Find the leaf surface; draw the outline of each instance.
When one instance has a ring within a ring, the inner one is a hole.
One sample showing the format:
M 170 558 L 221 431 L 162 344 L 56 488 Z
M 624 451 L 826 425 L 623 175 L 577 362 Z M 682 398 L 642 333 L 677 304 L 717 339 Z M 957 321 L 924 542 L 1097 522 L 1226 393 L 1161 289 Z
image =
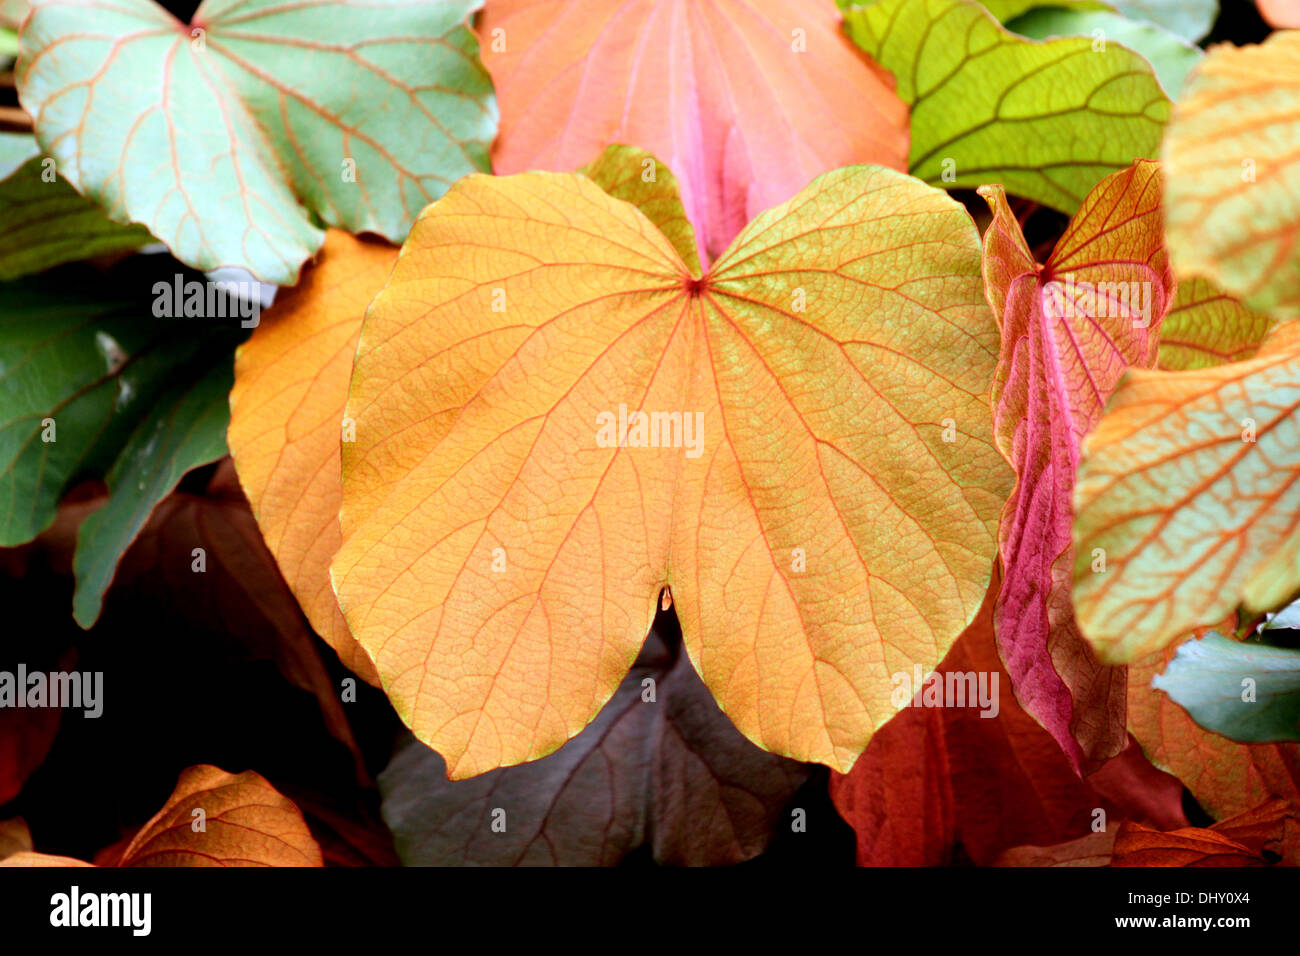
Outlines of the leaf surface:
M 1215 46 L 1193 73 L 1171 122 L 1160 154 L 1166 175 L 1167 240 L 1178 274 L 1206 278 L 1253 309 L 1284 318 L 1300 314 L 1300 149 L 1300 32 L 1284 31 L 1272 34 L 1264 43 L 1240 48 Z
M 1224 293 L 1207 280 L 1196 278 L 1179 280 L 1174 302 L 1162 325 L 1159 348 L 1159 367 L 1174 371 L 1209 367 L 1252 357 L 1276 323 L 1272 318 L 1248 308 L 1238 300 Z
M 1095 11 L 1047 7 L 1032 10 L 1006 24 L 1008 30 L 1038 41 L 1065 36 L 1085 36 L 1105 44 L 1118 43 L 1142 56 L 1148 61 L 1167 96 L 1172 100 L 1178 100 L 1188 74 L 1203 56 L 1202 51 L 1192 43 L 1154 23 L 1137 20 L 1109 11 Z
M 1082 630 L 1103 658 L 1116 662 L 1132 661 L 1159 650 L 1197 627 L 1216 623 L 1240 605 L 1267 611 L 1285 602 L 1300 585 L 1300 485 L 1295 480 L 1300 454 L 1300 322 L 1279 326 L 1253 359 L 1212 368 L 1179 372 L 1135 371 L 1118 387 L 1106 414 L 1086 441 L 1076 489 L 1074 538 L 1077 552 L 1073 596 Z M 1098 547 L 1107 554 L 1107 572 L 1096 575 L 1087 564 Z
M 235 775 L 206 764 L 185 769 L 167 803 L 136 835 L 125 850 L 117 866 L 323 866 L 321 852 L 297 807 L 252 770 Z M 197 809 L 202 811 L 206 829 L 196 833 Z
M 764 850 L 777 825 L 790 825 L 785 806 L 808 776 L 807 767 L 755 748 L 728 721 L 679 649 L 676 653 L 653 630 L 637 662 L 595 721 L 556 753 L 528 764 L 498 769 L 470 780 L 448 782 L 442 757 L 408 736 L 380 778 L 385 819 L 394 834 L 405 865 L 615 865 L 642 845 L 649 845 L 655 861 L 668 865 L 727 865 L 747 860 Z M 492 827 L 495 810 L 504 811 L 505 832 L 496 832 Z
M 497 173 L 575 169 L 612 142 L 647 148 L 680 177 L 684 206 L 698 234 L 702 260 L 714 259 L 756 214 L 794 196 L 815 176 L 856 162 L 906 168 L 907 112 L 882 73 L 867 62 L 840 33 L 837 12 L 830 0 L 721 0 L 709 3 L 684 3 L 675 0 L 493 0 L 481 21 L 485 60 L 501 100 L 501 129 L 492 154 Z
M 1128 700 L 1128 726 L 1152 763 L 1181 779 L 1208 814 L 1220 820 L 1247 812 L 1275 795 L 1295 806 L 1300 808 L 1300 748 L 1291 743 L 1241 744 L 1205 730 L 1165 694 L 1150 686 L 1174 652 L 1171 647 L 1162 655 L 1153 655 L 1129 667 Z
M 137 226 L 123 226 L 109 220 L 95 204 L 77 194 L 66 181 L 57 177 L 47 182 L 43 177 L 44 165 L 34 137 L 29 134 L 0 133 L 0 281 L 6 281 L 74 260 L 134 250 L 152 241 L 149 232 Z
M 1038 43 L 1009 32 L 976 3 L 965 0 L 883 0 L 845 13 L 846 29 L 857 44 L 897 78 L 899 95 L 911 106 L 910 172 L 928 182 L 953 187 L 1000 183 L 1013 193 L 1073 214 L 1090 190 L 1107 175 L 1130 166 L 1135 158 L 1155 158 L 1170 105 L 1149 64 L 1139 55 L 1114 43 L 1095 53 L 1092 38 L 1068 37 Z
M 186 25 L 150 0 L 43 0 L 25 24 L 17 73 L 21 102 L 34 118 L 37 138 L 74 188 L 98 202 L 116 222 L 141 222 L 185 263 L 200 270 L 239 265 L 265 281 L 288 286 L 324 237 L 311 215 L 330 225 L 402 241 L 418 211 L 459 176 L 487 167 L 487 146 L 495 129 L 495 102 L 467 21 L 479 0 L 453 0 L 433 5 L 412 0 L 317 0 L 305 6 L 269 0 L 206 0 Z
M 996 515 L 1007 491 L 1007 471 L 993 447 L 987 402 L 996 342 L 993 321 L 980 297 L 977 238 L 967 213 L 941 193 L 887 169 L 855 167 L 822 176 L 791 201 L 758 217 L 704 277 L 692 272 L 644 214 L 575 174 L 468 177 L 424 213 L 363 326 L 348 407 L 358 440 L 343 447 L 343 543 L 331 570 L 350 630 L 374 659 L 386 692 L 415 735 L 445 756 L 453 780 L 549 754 L 588 724 L 617 689 L 647 634 L 664 585 L 670 585 L 691 661 L 740 732 L 770 751 L 847 768 L 891 714 L 889 674 L 920 662 L 932 667 L 974 614 L 986 588 Z M 618 418 L 660 412 L 656 444 L 649 415 L 625 430 Z
M 11 283 L 4 288 L 4 309 L 0 317 L 0 366 L 7 372 L 0 380 L 0 546 L 18 545 L 32 539 L 52 522 L 61 493 L 79 476 L 106 474 L 132 432 L 149 417 L 172 375 L 191 364 L 206 349 L 219 349 L 222 335 L 201 324 L 150 318 L 147 301 L 71 292 L 66 278 Z
M 1079 634 L 1071 604 L 1071 494 L 1083 437 L 1101 416 L 1104 405 L 1128 365 L 1154 365 L 1160 323 L 1173 298 L 1174 280 L 1161 239 L 1158 169 L 1154 163 L 1138 162 L 1127 171 L 1111 175 L 1089 194 L 1045 265 L 1035 263 L 1001 187 L 981 188 L 995 216 L 985 235 L 985 291 L 1002 328 L 1002 349 L 992 396 L 998 446 L 1017 472 L 1018 483 L 1003 513 L 1000 534 L 1003 583 L 995 615 L 999 647 L 1018 700 L 1055 737 L 1079 771 L 1117 752 L 1124 744 L 1123 673 L 1102 666 Z
M 1193 638 L 1180 645 L 1164 673 L 1152 679 L 1152 687 L 1168 694 L 1202 727 L 1239 742 L 1254 743 L 1300 740 L 1300 650 L 1259 643 L 1234 641 L 1213 631 L 1200 639 Z
M 300 284 L 282 294 L 237 355 L 228 440 L 232 457 L 264 538 L 314 630 L 337 652 L 345 665 L 372 684 L 379 684 L 373 664 L 348 630 L 329 579 L 328 568 L 341 539 L 337 514 L 342 500 L 340 445 L 345 436 L 343 419 L 356 344 L 367 305 L 383 285 L 397 257 L 397 249 L 382 243 L 365 241 L 331 229 L 313 267 L 307 270 Z
M 232 381 L 231 357 L 228 351 L 218 354 L 207 370 L 199 370 L 195 379 L 178 381 L 169 386 L 126 442 L 106 477 L 110 492 L 105 505 L 86 518 L 79 531 L 74 566 L 76 585 L 73 601 L 73 616 L 84 628 L 92 626 L 102 609 L 103 599 L 124 553 L 142 530 L 154 508 L 172 492 L 186 472 L 226 456 L 225 432 L 229 419 L 227 397 Z

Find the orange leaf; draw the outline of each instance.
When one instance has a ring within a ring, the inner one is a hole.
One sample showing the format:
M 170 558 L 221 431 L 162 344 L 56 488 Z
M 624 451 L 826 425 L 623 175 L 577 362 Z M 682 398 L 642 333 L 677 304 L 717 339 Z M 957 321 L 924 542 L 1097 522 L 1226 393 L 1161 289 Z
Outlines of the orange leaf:
M 840 33 L 840 16 L 832 0 L 720 0 L 706 4 L 665 0 L 493 0 L 482 17 L 483 58 L 496 88 L 502 117 L 492 160 L 497 173 L 575 169 L 609 143 L 628 143 L 652 151 L 680 175 L 685 208 L 709 258 L 718 255 L 755 214 L 790 198 L 815 176 L 851 163 L 874 163 L 905 171 L 908 157 L 907 108 L 893 92 L 893 80 L 868 60 Z
M 1267 861 L 1247 847 L 1212 829 L 1188 828 L 1164 832 L 1126 821 L 1116 838 L 1111 865 L 1119 867 L 1213 867 L 1266 866 Z
M 766 750 L 847 769 L 893 711 L 891 673 L 934 665 L 973 616 L 987 587 L 996 521 L 1010 478 L 992 442 L 987 396 L 997 338 L 980 287 L 978 237 L 965 210 L 933 188 L 890 170 L 858 166 L 822 176 L 795 198 L 757 218 L 704 277 L 692 270 L 646 215 L 580 176 L 542 173 L 464 179 L 422 215 L 363 326 L 348 404 L 358 440 L 343 447 L 343 542 L 331 570 L 351 630 L 374 660 L 389 698 L 416 735 L 444 755 L 453 780 L 543 756 L 583 729 L 615 691 L 646 637 L 664 586 L 670 586 L 690 660 L 736 727 Z
M 397 249 L 331 229 L 316 262 L 297 287 L 285 291 L 236 356 L 228 445 L 263 537 L 314 629 L 338 654 L 345 665 L 376 687 L 379 679 L 368 656 L 352 638 L 338 606 L 328 576 L 328 566 L 340 542 L 338 512 L 341 501 L 340 441 L 345 438 L 343 416 L 354 352 L 366 306 L 386 280 L 397 257 Z
M 199 765 L 183 771 L 168 802 L 138 833 L 123 853 L 118 866 L 323 866 L 321 852 L 296 806 L 276 791 L 265 779 L 251 770 L 235 776 L 210 765 Z

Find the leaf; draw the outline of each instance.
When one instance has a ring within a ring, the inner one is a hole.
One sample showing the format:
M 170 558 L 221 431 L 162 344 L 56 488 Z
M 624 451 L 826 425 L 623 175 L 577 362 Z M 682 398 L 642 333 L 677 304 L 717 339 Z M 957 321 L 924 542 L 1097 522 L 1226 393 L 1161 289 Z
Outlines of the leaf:
M 379 678 L 368 656 L 350 634 L 328 578 L 328 566 L 341 540 L 337 514 L 342 500 L 340 446 L 352 362 L 366 306 L 385 283 L 398 251 L 382 243 L 364 241 L 331 229 L 314 266 L 305 272 L 301 284 L 283 293 L 237 354 L 228 439 L 241 484 L 248 496 L 261 533 L 314 630 L 338 653 L 344 665 L 377 687 Z
M 70 292 L 67 277 L 5 285 L 0 318 L 0 391 L 0 546 L 13 546 L 31 540 L 52 522 L 61 493 L 79 476 L 106 474 L 130 434 L 148 417 L 170 378 L 207 349 L 219 349 L 222 334 L 203 323 L 148 320 L 148 304 L 142 300 Z
M 330 225 L 402 241 L 418 211 L 461 175 L 487 168 L 487 146 L 496 126 L 490 82 L 476 57 L 477 43 L 466 22 L 479 0 L 450 0 L 436 5 L 398 0 L 317 0 L 307 9 L 270 0 L 206 0 L 188 26 L 149 0 L 42 0 L 24 26 L 17 74 L 21 103 L 34 117 L 37 139 L 75 189 L 98 202 L 116 222 L 141 222 L 185 263 L 200 270 L 239 265 L 265 281 L 288 286 L 324 237 L 311 215 Z
M 34 138 L 28 134 L 0 133 L 0 279 L 5 281 L 50 268 L 69 261 L 135 250 L 152 240 L 147 230 L 134 226 L 122 226 L 109 220 L 99 208 L 79 195 L 65 180 L 57 178 L 47 182 L 42 178 L 43 162 Z
M 501 130 L 492 155 L 497 173 L 575 169 L 612 142 L 647 148 L 679 175 L 684 207 L 698 234 L 701 259 L 714 259 L 755 215 L 792 197 L 817 175 L 857 162 L 904 169 L 907 149 L 907 112 L 886 78 L 841 36 L 835 7 L 827 0 L 729 0 L 706 4 L 656 0 L 627 4 L 609 0 L 492 0 L 483 15 L 484 57 L 501 101 Z
M 1300 650 L 1251 642 L 1238 642 L 1213 632 L 1201 639 L 1192 638 L 1180 646 L 1163 675 L 1154 676 L 1151 687 L 1164 691 L 1204 728 L 1239 742 L 1260 743 L 1300 739 Z
M 322 867 L 322 854 L 298 809 L 259 775 L 251 770 L 235 776 L 210 765 L 197 765 L 183 771 L 172 794 L 162 809 L 136 833 L 115 865 L 121 867 L 206 867 L 213 866 Z M 91 866 L 81 860 L 36 853 L 20 853 L 0 861 L 0 866 Z
M 1112 10 L 1116 4 L 1091 0 L 981 0 L 980 5 L 999 21 L 1005 23 L 1038 8 L 1046 7 L 1085 11 L 1090 10 Z M 854 0 L 836 0 L 842 8 L 849 8 L 855 5 Z
M 5 805 L 18 796 L 27 780 L 43 763 L 57 735 L 61 717 L 61 709 L 44 707 L 30 708 L 0 707 L 0 806 Z
M 321 852 L 296 806 L 273 788 L 265 779 L 251 770 L 235 776 L 208 764 L 185 769 L 167 803 L 137 834 L 125 850 L 118 866 L 323 866 Z M 207 830 L 195 833 L 196 811 L 201 811 Z
M 1125 823 L 1117 835 L 1111 865 L 1119 867 L 1147 867 L 1158 866 L 1191 867 L 1219 866 L 1224 867 L 1263 866 L 1268 863 L 1248 848 L 1211 829 L 1187 828 L 1170 832 L 1163 832 L 1137 824 Z
M 24 820 L 20 816 L 0 821 L 0 861 L 17 853 L 32 851 L 33 845 L 30 832 Z
M 809 775 L 806 767 L 756 748 L 733 728 L 682 654 L 653 630 L 637 663 L 593 723 L 554 754 L 529 764 L 498 769 L 470 780 L 448 782 L 443 758 L 407 735 L 380 779 L 385 820 L 394 834 L 403 864 L 422 866 L 475 865 L 612 866 L 647 844 L 656 862 L 672 865 L 725 865 L 750 859 L 764 850 L 776 826 L 790 819 L 785 807 Z M 493 828 L 503 820 L 504 833 Z
M 1291 29 L 1300 27 L 1300 5 L 1293 0 L 1255 0 L 1262 19 L 1275 29 Z
M 1102 658 L 1114 662 L 1132 661 L 1161 649 L 1198 626 L 1216 623 L 1239 605 L 1266 611 L 1283 603 L 1300 584 L 1300 564 L 1293 552 L 1299 542 L 1300 486 L 1293 480 L 1300 458 L 1300 323 L 1279 327 L 1251 360 L 1206 369 L 1181 372 L 1135 371 L 1117 388 L 1106 414 L 1086 441 L 1075 492 L 1075 605 L 1082 630 Z M 1105 554 L 1106 573 L 1094 574 L 1088 562 L 1098 548 Z
M 977 4 L 963 0 L 882 0 L 845 12 L 845 24 L 851 38 L 898 79 L 898 93 L 911 107 L 910 172 L 928 182 L 953 187 L 1000 183 L 1013 193 L 1073 214 L 1088 193 L 1107 174 L 1129 167 L 1135 158 L 1154 158 L 1171 105 L 1143 57 L 1113 43 L 1094 53 L 1092 38 L 1068 37 L 1037 43 L 1005 30 Z
M 1117 43 L 1139 54 L 1149 62 L 1164 91 L 1171 100 L 1179 99 L 1187 75 L 1203 56 L 1201 49 L 1178 35 L 1152 23 L 1134 20 L 1113 12 L 1039 8 L 1031 11 L 1006 24 L 1008 30 L 1035 40 L 1067 36 L 1086 36 L 1106 44 Z
M 704 277 L 693 273 L 643 214 L 580 176 L 542 173 L 465 179 L 423 214 L 363 327 L 348 406 L 358 440 L 343 447 L 343 545 L 333 563 L 333 581 L 352 632 L 370 654 L 400 717 L 446 759 L 452 780 L 546 755 L 583 729 L 615 692 L 646 636 L 665 585 L 670 586 L 691 662 L 739 730 L 766 750 L 847 769 L 892 711 L 889 674 L 917 663 L 932 666 L 973 615 L 986 587 L 997 510 L 1007 491 L 1007 473 L 991 443 L 987 399 L 996 333 L 979 291 L 977 236 L 967 213 L 944 195 L 891 170 L 856 166 L 821 177 L 792 200 L 758 217 Z M 627 446 L 619 410 L 684 414 L 653 446 L 634 428 Z
M 1173 304 L 1162 325 L 1159 349 L 1159 367 L 1170 370 L 1205 368 L 1252 357 L 1275 324 L 1271 318 L 1247 308 L 1236 299 L 1223 293 L 1206 279 L 1190 278 L 1180 280 Z
M 230 355 L 227 351 L 196 379 L 180 381 L 170 386 L 127 440 L 106 478 L 110 491 L 106 504 L 85 520 L 80 528 L 74 562 L 76 585 L 73 601 L 73 616 L 82 627 L 90 628 L 99 616 L 104 597 L 124 553 L 143 528 L 155 506 L 171 493 L 187 471 L 226 456 L 225 432 L 229 419 L 227 398 L 232 382 Z
M 1117 830 L 1108 830 L 1089 834 L 1066 842 L 1049 846 L 1023 846 L 1010 849 L 1001 854 L 995 862 L 995 866 L 1036 867 L 1102 867 L 1110 864 Z
M 1199 41 L 1211 31 L 1218 15 L 1218 0 L 1112 0 L 1112 5 L 1124 16 L 1134 20 L 1143 19 L 1158 25 L 1192 43 Z
M 1071 496 L 1082 438 L 1101 416 L 1106 401 L 1128 365 L 1154 365 L 1160 323 L 1173 298 L 1174 280 L 1162 242 L 1158 166 L 1141 160 L 1128 170 L 1108 177 L 1089 194 L 1045 265 L 1035 263 L 1001 187 L 982 187 L 994 218 L 985 235 L 985 292 L 1002 329 L 1002 350 L 992 394 L 997 444 L 1020 478 L 1003 512 L 999 539 L 1004 583 L 995 614 L 998 645 L 1019 702 L 1054 736 L 1079 772 L 1123 747 L 1123 673 L 1102 667 L 1079 633 L 1070 601 L 1071 549 Z M 1080 550 L 1080 563 L 1087 564 L 1092 555 Z
M 1273 796 L 1281 797 L 1294 807 L 1300 807 L 1300 749 L 1289 743 L 1242 745 L 1200 728 L 1185 711 L 1168 697 L 1149 686 L 1173 652 L 1172 647 L 1162 655 L 1154 655 L 1129 667 L 1128 702 L 1129 727 L 1151 762 L 1182 780 L 1202 807 L 1213 817 L 1221 820 L 1250 810 Z
M 1300 253 L 1295 245 L 1300 232 L 1300 167 L 1295 144 L 1300 138 L 1300 33 L 1286 31 L 1273 34 L 1262 44 L 1239 48 L 1217 45 L 1193 73 L 1171 121 L 1161 154 L 1166 173 L 1166 238 L 1178 274 L 1206 278 L 1253 309 L 1284 319 L 1300 313 Z
M 921 694 L 877 734 L 849 775 L 832 774 L 831 795 L 840 814 L 855 828 L 859 866 L 935 866 L 963 859 L 989 866 L 1007 849 L 1026 843 L 1051 843 L 1089 834 L 1098 807 L 1110 818 L 1154 811 L 1161 822 L 1187 822 L 1164 805 L 1131 806 L 1125 789 L 1145 794 L 1160 793 L 1168 804 L 1168 788 L 1152 768 L 1133 753 L 1117 759 L 1114 771 L 1081 781 L 1054 740 L 1015 702 L 994 644 L 991 599 L 937 670 L 946 687 L 956 674 L 985 679 L 998 705 L 996 715 L 972 705 L 927 706 Z M 1172 807 L 1181 799 L 1181 785 L 1175 786 Z M 1105 783 L 1107 794 L 1093 788 L 1092 780 Z M 899 685 L 915 691 L 914 682 Z M 1121 804 L 1108 793 L 1120 793 Z

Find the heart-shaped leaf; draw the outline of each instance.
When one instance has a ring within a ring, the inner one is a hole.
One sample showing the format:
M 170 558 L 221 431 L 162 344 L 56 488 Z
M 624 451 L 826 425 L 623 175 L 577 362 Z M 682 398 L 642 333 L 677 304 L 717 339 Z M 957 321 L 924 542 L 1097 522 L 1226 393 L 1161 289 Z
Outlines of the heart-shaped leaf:
M 754 215 L 791 197 L 817 175 L 855 162 L 906 168 L 907 112 L 879 70 L 865 61 L 840 33 L 837 12 L 830 0 L 723 0 L 711 3 L 684 3 L 672 0 L 492 0 L 483 17 L 484 56 L 501 100 L 501 130 L 492 155 L 497 173 L 575 169 L 610 143 L 630 143 L 653 152 L 680 176 L 683 203 L 699 237 L 702 258 L 716 257 Z
M 1020 478 L 1003 514 L 1000 539 L 1004 583 L 995 614 L 998 644 L 1020 703 L 1054 735 L 1078 770 L 1116 753 L 1124 744 L 1123 674 L 1101 666 L 1078 632 L 1071 605 L 1071 494 L 1083 437 L 1101 416 L 1106 400 L 1128 366 L 1155 364 L 1160 323 L 1174 296 L 1174 280 L 1162 242 L 1158 167 L 1141 161 L 1127 171 L 1111 175 L 1090 193 L 1044 265 L 1035 263 L 1001 187 L 983 187 L 994 217 L 985 235 L 986 294 L 1002 329 L 1002 350 L 992 397 L 999 447 Z
M 1073 596 L 1082 631 L 1105 660 L 1126 663 L 1160 650 L 1197 627 L 1215 624 L 1240 605 L 1266 612 L 1285 602 L 1300 585 L 1300 485 L 1294 481 L 1300 454 L 1300 322 L 1279 326 L 1252 360 L 1185 372 L 1135 371 L 1117 388 L 1107 412 L 1085 443 L 1074 499 L 1076 555 Z
M 980 293 L 978 237 L 966 212 L 940 192 L 890 170 L 858 166 L 825 175 L 788 202 L 757 217 L 705 276 L 691 269 L 645 214 L 572 173 L 465 178 L 422 215 L 362 329 L 348 407 L 358 438 L 343 448 L 343 543 L 331 570 L 351 631 L 374 660 L 389 698 L 417 736 L 445 756 L 453 780 L 546 755 L 583 729 L 615 692 L 645 639 L 665 584 L 671 586 L 690 660 L 741 733 L 768 750 L 847 769 L 893 711 L 891 673 L 937 663 L 982 601 L 1009 475 L 993 444 L 987 399 L 997 333 Z
M 477 43 L 466 22 L 480 0 L 449 0 L 436 4 L 396 0 L 322 0 L 303 7 L 271 0 L 206 0 L 186 25 L 150 0 L 40 0 L 22 31 L 18 78 L 21 101 L 34 118 L 37 138 L 71 185 L 96 201 L 118 222 L 141 222 L 181 260 L 198 269 L 241 265 L 266 282 L 294 284 L 301 264 L 319 247 L 324 235 L 313 221 L 401 241 L 418 211 L 461 175 L 487 167 L 487 147 L 496 127 L 490 82 L 477 58 Z
M 1224 44 L 1213 48 L 1193 74 L 1171 120 L 1161 157 L 1166 174 L 1166 216 L 1169 248 L 1179 275 L 1206 277 L 1249 307 L 1283 318 L 1300 314 L 1300 135 L 1300 32 L 1284 31 L 1272 35 L 1262 44 L 1238 49 Z
M 1155 157 L 1170 105 L 1149 64 L 1139 55 L 1115 43 L 1095 50 L 1093 38 L 1069 37 L 1038 43 L 1007 31 L 976 3 L 965 0 L 881 0 L 845 12 L 846 27 L 853 40 L 897 78 L 899 95 L 911 106 L 910 172 L 928 182 L 951 187 L 1001 183 L 1011 192 L 1072 214 L 1089 191 L 1107 174 L 1130 166 L 1134 159 Z

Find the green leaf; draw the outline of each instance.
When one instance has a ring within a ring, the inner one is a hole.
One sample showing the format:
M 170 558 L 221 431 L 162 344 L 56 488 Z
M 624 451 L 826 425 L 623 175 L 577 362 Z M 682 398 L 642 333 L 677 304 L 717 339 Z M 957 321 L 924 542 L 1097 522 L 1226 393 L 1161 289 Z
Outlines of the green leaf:
M 16 57 L 19 49 L 17 35 L 16 31 L 5 27 L 0 27 L 0 58 L 9 58 Z
M 1178 98 L 1187 75 L 1203 55 L 1201 50 L 1174 33 L 1152 23 L 1132 20 L 1112 12 L 1046 8 L 1033 10 L 1007 24 L 1007 28 L 1023 36 L 1037 40 L 1068 36 L 1087 36 L 1108 43 L 1117 43 L 1140 54 L 1150 63 L 1167 95 L 1174 100 Z
M 983 0 L 982 5 L 1001 22 L 1007 23 L 1031 11 L 1058 12 L 1107 11 L 1120 14 L 1130 22 L 1149 22 L 1193 44 L 1204 37 L 1211 29 L 1218 13 L 1217 0 L 1113 0 L 1109 3 L 1092 0 Z
M 292 285 L 303 262 L 320 247 L 324 234 L 313 217 L 354 232 L 373 232 L 400 243 L 419 211 L 463 174 L 488 168 L 488 146 L 497 126 L 495 100 L 467 20 L 481 0 L 450 0 L 435 4 L 393 0 L 321 0 L 303 5 L 270 0 L 208 0 L 186 26 L 150 0 L 49 0 L 36 6 L 21 35 L 18 80 L 21 101 L 34 118 L 37 138 L 75 189 L 101 204 L 116 222 L 141 222 L 184 262 L 200 270 L 240 265 L 264 281 Z
M 1164 691 L 1188 713 L 1201 727 L 1242 743 L 1262 743 L 1300 740 L 1300 650 L 1253 642 L 1238 642 L 1212 632 L 1202 639 L 1191 639 L 1180 646 L 1163 674 L 1154 676 L 1150 686 Z
M 155 506 L 171 493 L 187 471 L 223 457 L 227 452 L 225 435 L 229 420 L 228 396 L 233 382 L 233 352 L 219 352 L 216 362 L 196 379 L 184 378 L 171 386 L 134 430 L 108 474 L 109 497 L 105 505 L 84 520 L 79 530 L 73 564 L 76 586 L 73 601 L 74 617 L 82 627 L 90 628 L 101 612 L 104 596 L 123 555 L 144 526 Z
M 953 187 L 1000 183 L 1009 191 L 1072 214 L 1092 187 L 1109 173 L 1129 166 L 1135 158 L 1154 158 L 1171 105 L 1149 65 L 1140 55 L 1113 43 L 1095 52 L 1091 38 L 1062 38 L 1039 43 L 1009 32 L 977 4 L 964 0 L 884 0 L 845 12 L 846 29 L 855 42 L 896 77 L 899 95 L 912 106 L 910 169 L 914 175 L 938 186 Z
M 98 206 L 78 194 L 65 180 L 47 171 L 34 137 L 29 134 L 0 133 L 0 282 L 44 270 L 74 260 L 135 250 L 153 240 L 143 227 L 121 225 L 108 219 Z
M 170 378 L 205 349 L 225 338 L 232 348 L 236 335 L 216 332 L 196 322 L 152 319 L 147 302 L 71 293 L 69 278 L 52 276 L 5 285 L 0 291 L 0 546 L 16 546 L 32 539 L 53 521 L 62 492 L 78 479 L 105 475 L 131 432 L 147 417 Z

